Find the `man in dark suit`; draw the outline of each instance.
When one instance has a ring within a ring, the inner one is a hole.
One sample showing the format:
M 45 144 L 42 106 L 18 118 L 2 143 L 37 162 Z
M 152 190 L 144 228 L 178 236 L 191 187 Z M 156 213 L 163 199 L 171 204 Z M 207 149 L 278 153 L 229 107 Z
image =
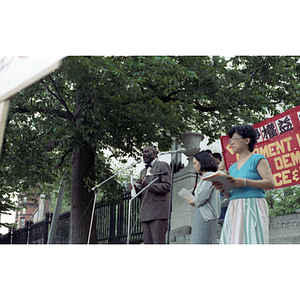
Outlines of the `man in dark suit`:
M 143 228 L 144 242 L 146 244 L 165 244 L 166 240 L 165 239 L 168 225 L 169 203 L 169 195 L 171 184 L 171 168 L 166 162 L 158 161 L 155 148 L 152 146 L 148 146 L 143 149 L 143 159 L 146 166 L 142 171 L 141 169 L 140 177 L 136 182 L 139 190 L 145 187 L 151 182 L 158 177 L 160 177 L 141 194 L 141 220 Z M 166 173 L 166 175 L 154 175 L 159 173 Z

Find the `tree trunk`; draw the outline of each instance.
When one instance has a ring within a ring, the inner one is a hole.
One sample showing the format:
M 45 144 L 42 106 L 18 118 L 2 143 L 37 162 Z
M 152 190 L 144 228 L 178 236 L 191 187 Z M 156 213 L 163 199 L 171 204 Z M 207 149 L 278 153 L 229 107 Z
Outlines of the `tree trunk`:
M 91 146 L 84 142 L 82 148 L 78 149 L 74 147 L 73 149 L 72 162 L 72 173 L 71 196 L 71 244 L 86 244 L 88 240 L 93 203 L 94 192 L 88 192 L 88 189 L 85 185 L 85 181 L 87 177 L 91 178 L 93 171 L 95 159 L 95 154 Z M 90 243 L 97 243 L 95 220 L 94 218 L 92 234 L 91 233 Z

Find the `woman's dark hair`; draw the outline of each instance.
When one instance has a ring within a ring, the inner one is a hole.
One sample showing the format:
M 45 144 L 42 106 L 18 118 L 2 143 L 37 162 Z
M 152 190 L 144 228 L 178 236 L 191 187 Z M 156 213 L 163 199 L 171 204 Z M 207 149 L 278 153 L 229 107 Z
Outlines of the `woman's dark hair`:
M 254 128 L 250 125 L 236 125 L 229 130 L 228 134 L 230 138 L 232 137 L 234 133 L 236 133 L 242 136 L 243 139 L 248 138 L 250 138 L 249 149 L 252 153 L 253 152 L 255 144 L 256 144 L 257 138 L 256 132 Z
M 200 171 L 206 171 L 204 172 L 211 171 L 215 172 L 218 170 L 218 166 L 216 162 L 212 156 L 208 153 L 206 151 L 202 151 L 194 155 L 194 158 L 198 161 L 199 161 L 201 166 Z

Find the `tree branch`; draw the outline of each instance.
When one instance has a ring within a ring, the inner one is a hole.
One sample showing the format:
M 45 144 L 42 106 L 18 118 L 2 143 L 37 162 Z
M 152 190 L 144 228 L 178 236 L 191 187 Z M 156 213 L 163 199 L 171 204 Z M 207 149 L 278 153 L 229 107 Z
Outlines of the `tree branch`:
M 84 102 L 80 107 L 76 113 L 74 115 L 73 120 L 77 119 L 76 118 L 80 113 L 83 109 L 84 107 L 85 106 L 90 103 L 95 93 L 96 92 L 93 92 L 88 100 L 89 101 Z
M 47 113 L 51 113 L 56 115 L 67 120 L 69 120 L 69 116 L 68 116 L 67 112 L 64 111 L 51 108 L 41 108 L 36 106 L 32 106 L 33 110 L 28 108 L 22 107 L 16 107 L 12 108 L 12 112 L 15 113 L 24 113 L 33 112 Z
M 68 153 L 72 152 L 73 148 L 72 147 L 70 148 L 65 152 L 61 158 L 59 163 L 55 166 L 55 169 L 57 169 L 61 167 Z
M 47 84 L 42 80 L 41 81 L 52 96 L 53 95 L 59 102 L 63 103 L 62 104 L 65 108 L 67 112 L 68 117 L 71 121 L 73 119 L 73 115 L 71 111 L 69 109 L 66 103 L 63 99 L 59 92 L 57 87 L 54 81 L 50 75 L 48 75 L 49 78 L 52 83 L 53 84 L 56 91 L 58 95 L 51 91 Z
M 265 68 L 263 67 L 267 67 L 267 64 L 264 64 L 264 65 L 256 69 L 252 74 L 250 80 L 247 81 L 245 87 L 248 88 L 250 84 L 250 83 L 256 74 L 259 70 Z
M 194 101 L 194 108 L 200 112 L 213 112 L 217 109 L 214 107 L 205 107 L 195 100 Z

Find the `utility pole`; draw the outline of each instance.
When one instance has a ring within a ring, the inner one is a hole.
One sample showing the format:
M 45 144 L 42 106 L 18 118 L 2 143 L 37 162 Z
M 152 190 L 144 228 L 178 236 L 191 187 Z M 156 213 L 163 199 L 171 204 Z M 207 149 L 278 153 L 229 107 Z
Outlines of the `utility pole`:
M 57 201 L 56 203 L 54 212 L 50 228 L 49 238 L 48 239 L 47 244 L 53 244 L 57 229 L 58 222 L 61 209 L 62 202 L 65 186 L 66 185 L 65 176 L 63 176 L 60 187 Z

